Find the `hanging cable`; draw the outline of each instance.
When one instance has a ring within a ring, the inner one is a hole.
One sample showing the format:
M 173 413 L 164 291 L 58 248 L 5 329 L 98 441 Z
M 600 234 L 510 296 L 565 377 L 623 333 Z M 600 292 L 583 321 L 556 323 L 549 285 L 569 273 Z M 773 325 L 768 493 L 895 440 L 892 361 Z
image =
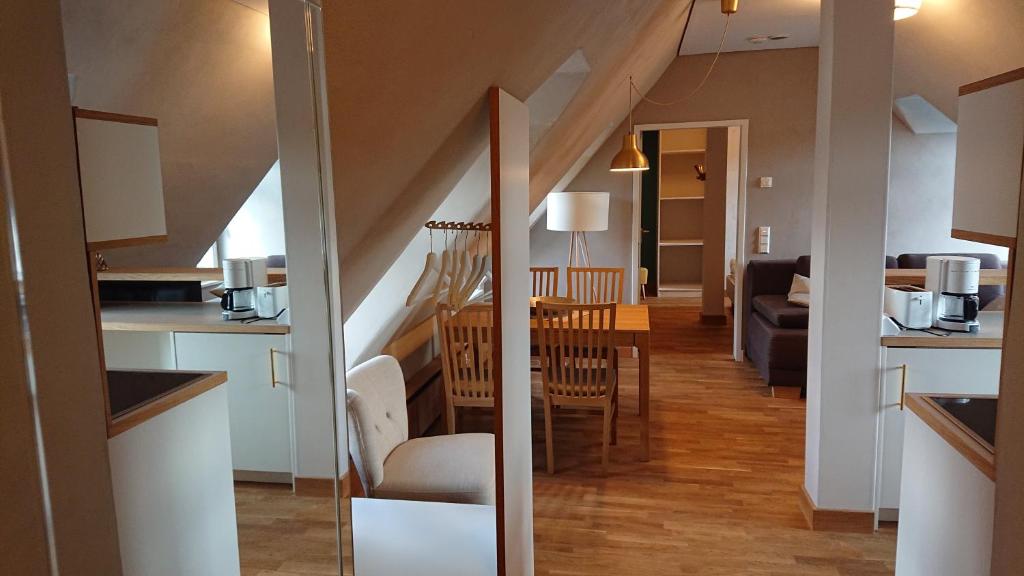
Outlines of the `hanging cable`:
M 710 77 L 721 54 L 726 40 L 731 14 L 726 14 L 726 20 L 717 52 L 705 75 L 695 89 L 688 94 L 676 100 L 667 102 L 658 101 L 645 96 L 636 85 L 630 76 L 630 86 L 638 95 L 642 100 L 651 104 L 664 107 L 676 105 L 691 98 L 700 91 Z

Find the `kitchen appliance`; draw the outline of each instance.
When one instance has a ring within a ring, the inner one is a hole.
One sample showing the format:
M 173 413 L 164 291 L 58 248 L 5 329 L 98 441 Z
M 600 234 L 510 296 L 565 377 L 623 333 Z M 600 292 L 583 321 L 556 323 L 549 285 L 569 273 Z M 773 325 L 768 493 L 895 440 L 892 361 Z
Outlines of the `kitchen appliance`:
M 940 329 L 963 332 L 978 332 L 980 324 L 977 320 L 980 304 L 978 290 L 980 275 L 980 259 L 961 256 L 928 256 L 926 267 L 926 289 L 932 292 L 933 326 Z
M 931 291 L 919 287 L 907 285 L 886 286 L 884 298 L 884 312 L 902 327 L 913 329 L 923 329 L 931 327 L 933 322 L 933 295 Z
M 222 318 L 226 320 L 239 320 L 257 317 L 256 302 L 256 289 L 267 284 L 267 273 L 266 258 L 231 258 L 222 261 L 222 266 L 224 278 L 224 293 L 221 298 Z
M 256 311 L 259 318 L 268 319 L 278 318 L 281 314 L 288 306 L 288 289 L 286 283 L 277 283 L 267 286 L 261 286 L 256 288 Z

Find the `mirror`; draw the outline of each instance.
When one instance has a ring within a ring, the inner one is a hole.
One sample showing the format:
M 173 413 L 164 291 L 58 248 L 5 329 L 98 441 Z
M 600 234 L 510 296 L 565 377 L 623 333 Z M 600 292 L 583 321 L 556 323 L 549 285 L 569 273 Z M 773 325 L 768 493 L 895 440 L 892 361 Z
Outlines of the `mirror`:
M 218 576 L 254 571 L 287 572 L 298 568 L 339 575 L 343 548 L 351 565 L 351 546 L 344 543 L 338 503 L 346 463 L 339 463 L 336 446 L 345 436 L 344 411 L 335 410 L 335 349 L 340 360 L 340 306 L 333 242 L 331 191 L 322 77 L 319 6 L 300 0 L 262 2 L 189 0 L 169 12 L 160 0 L 89 2 L 65 0 L 61 8 L 75 120 L 88 248 L 94 259 L 94 303 L 106 369 L 108 439 L 122 561 L 127 573 L 160 572 Z

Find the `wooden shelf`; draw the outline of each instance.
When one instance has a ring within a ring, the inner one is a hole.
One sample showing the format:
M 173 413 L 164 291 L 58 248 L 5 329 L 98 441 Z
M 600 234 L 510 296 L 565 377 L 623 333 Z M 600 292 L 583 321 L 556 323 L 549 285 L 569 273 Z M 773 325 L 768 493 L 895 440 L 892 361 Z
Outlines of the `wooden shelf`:
M 679 196 L 675 197 L 661 197 L 659 201 L 680 200 L 704 200 L 705 196 Z
M 706 149 L 682 149 L 678 150 L 662 150 L 661 153 L 662 155 L 681 154 L 702 154 L 706 153 Z
M 659 283 L 658 288 L 659 291 L 681 292 L 702 292 L 702 284 L 698 283 L 673 283 Z
M 662 240 L 659 242 L 659 246 L 664 247 L 693 246 L 703 246 L 704 242 L 703 239 L 676 239 L 674 240 Z

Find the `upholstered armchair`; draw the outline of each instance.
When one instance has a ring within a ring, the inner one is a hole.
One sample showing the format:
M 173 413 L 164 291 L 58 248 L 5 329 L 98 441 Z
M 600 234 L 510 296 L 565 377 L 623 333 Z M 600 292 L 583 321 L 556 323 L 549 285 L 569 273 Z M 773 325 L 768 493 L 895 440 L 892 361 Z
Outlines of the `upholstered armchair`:
M 409 439 L 404 376 L 398 361 L 390 356 L 379 356 L 347 371 L 347 394 L 349 449 L 367 496 L 375 498 L 479 504 L 495 504 L 495 455 L 493 434 L 469 433 Z

